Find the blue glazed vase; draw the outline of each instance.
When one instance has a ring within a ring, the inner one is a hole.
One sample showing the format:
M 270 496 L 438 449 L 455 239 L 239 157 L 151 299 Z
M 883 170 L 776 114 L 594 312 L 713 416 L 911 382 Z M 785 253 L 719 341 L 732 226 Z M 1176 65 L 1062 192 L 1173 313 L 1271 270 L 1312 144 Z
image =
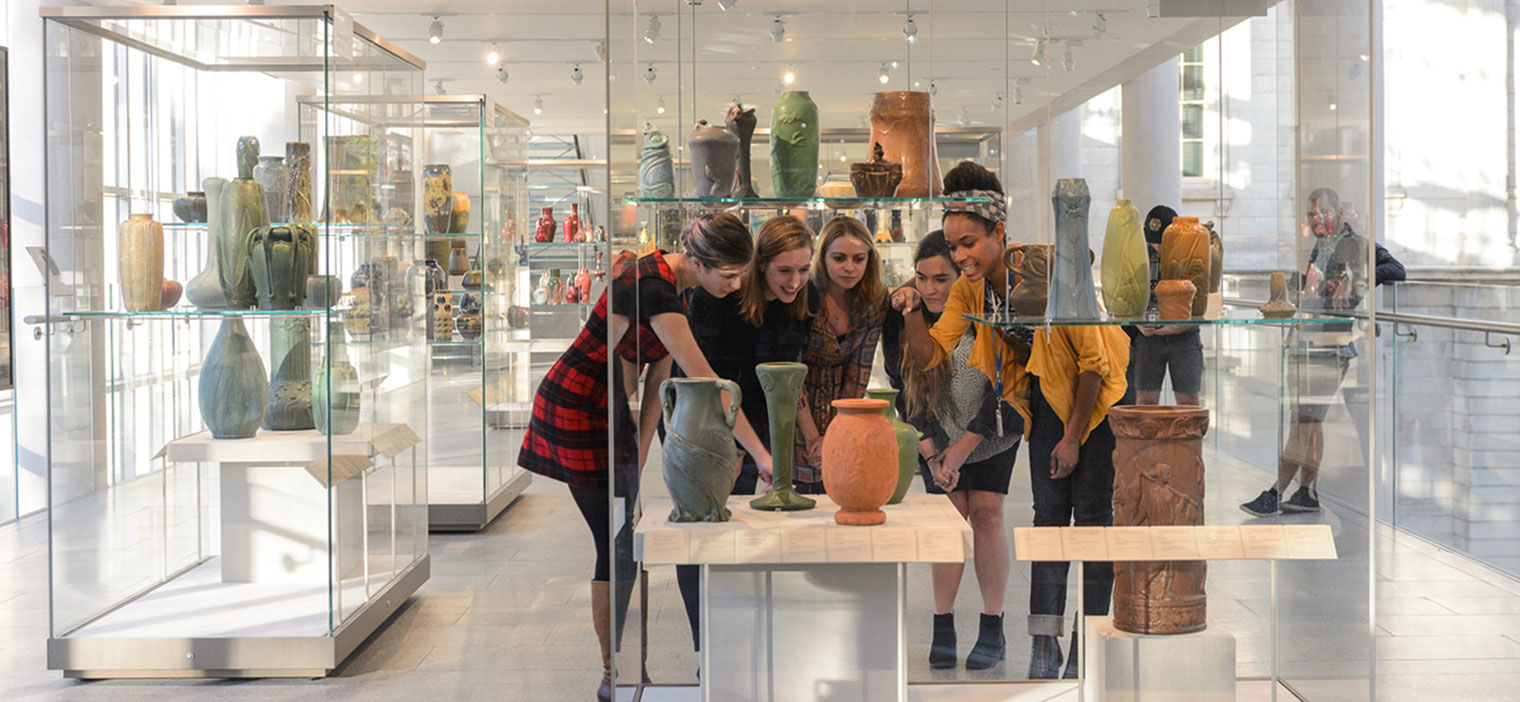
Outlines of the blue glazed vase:
M 202 419 L 215 439 L 249 438 L 255 435 L 265 415 L 268 381 L 261 358 L 241 319 L 225 318 L 203 364 L 198 390 L 198 398 Z

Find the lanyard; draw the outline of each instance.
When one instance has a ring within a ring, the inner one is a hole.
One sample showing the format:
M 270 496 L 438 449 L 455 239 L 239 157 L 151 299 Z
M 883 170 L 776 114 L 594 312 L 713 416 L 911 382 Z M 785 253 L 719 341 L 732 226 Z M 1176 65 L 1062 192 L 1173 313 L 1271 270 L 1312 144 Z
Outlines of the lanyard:
M 1003 352 L 1005 344 L 1001 338 L 993 338 L 994 348 L 995 367 L 993 382 L 995 397 L 996 430 L 999 437 L 1004 437 L 1003 413 L 1001 407 L 1003 400 Z M 1008 286 L 1005 274 L 1004 285 L 1005 289 L 1002 303 L 998 305 L 990 280 L 984 280 L 984 314 L 991 322 L 1011 321 L 1010 307 L 1008 301 Z M 996 327 L 992 327 L 991 331 L 996 337 Z

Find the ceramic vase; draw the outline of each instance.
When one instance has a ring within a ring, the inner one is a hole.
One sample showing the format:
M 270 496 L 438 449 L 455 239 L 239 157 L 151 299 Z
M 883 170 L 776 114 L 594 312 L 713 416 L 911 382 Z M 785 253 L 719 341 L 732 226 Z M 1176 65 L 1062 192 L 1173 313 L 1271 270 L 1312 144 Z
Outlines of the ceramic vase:
M 261 358 L 241 319 L 235 316 L 222 319 L 221 327 L 208 352 L 202 367 L 198 387 L 198 403 L 203 421 L 215 440 L 250 438 L 256 434 L 266 411 L 268 381 Z
M 807 368 L 804 364 L 792 362 L 759 363 L 755 368 L 758 382 L 766 397 L 770 447 L 794 447 L 796 413 Z M 750 501 L 751 508 L 772 511 L 791 511 L 811 509 L 816 505 L 815 501 L 796 492 L 793 482 L 795 455 L 790 449 L 772 452 L 773 484 L 766 493 Z
M 292 175 L 290 169 L 285 165 L 283 156 L 261 156 L 254 172 L 254 179 L 262 186 L 264 198 L 266 215 L 271 222 L 281 223 L 289 221 L 289 204 Z
M 663 476 L 674 506 L 667 520 L 678 522 L 727 522 L 731 511 L 725 506 L 736 480 L 739 467 L 733 432 L 741 401 L 740 386 L 729 380 L 706 378 L 671 378 L 661 383 L 660 392 L 666 436 L 663 442 Z M 723 406 L 721 393 L 725 390 L 730 393 L 727 407 Z
M 285 164 L 290 172 L 290 183 L 288 193 L 287 215 L 290 222 L 313 222 L 313 195 L 311 149 L 309 143 L 301 142 L 286 142 Z
M 307 309 L 327 309 L 338 306 L 342 297 L 342 282 L 337 276 L 318 274 L 308 275 L 305 283 L 306 289 L 306 295 L 304 305 Z
M 1287 298 L 1286 276 L 1281 272 L 1272 272 L 1269 281 L 1270 300 L 1259 308 L 1261 315 L 1266 318 L 1286 318 L 1294 316 L 1296 308 Z
M 119 275 L 123 305 L 129 312 L 147 312 L 161 309 L 164 284 L 164 250 L 162 225 L 146 213 L 133 213 L 119 227 L 118 251 Z
M 1197 289 L 1191 280 L 1164 279 L 1158 282 L 1154 290 L 1158 307 L 1158 316 L 1160 320 L 1171 321 L 1188 320 L 1191 316 L 1197 296 Z
M 581 221 L 578 212 L 578 203 L 571 203 L 571 214 L 566 217 L 563 221 L 563 241 L 568 242 L 574 242 L 579 239 L 581 227 Z
M 433 294 L 448 290 L 448 275 L 435 259 L 426 259 L 423 263 L 424 287 L 422 293 L 430 300 Z
M 850 175 L 856 198 L 888 198 L 895 194 L 903 178 L 902 164 L 886 161 L 883 148 L 879 143 L 873 143 L 873 158 L 868 162 L 852 164 Z
M 1050 264 L 1053 246 L 1048 244 L 1022 244 L 1008 247 L 1004 253 L 1004 266 L 1017 277 L 1015 283 L 1009 294 L 1009 306 L 1016 315 L 1023 317 L 1038 317 L 1044 315 L 1048 306 L 1048 287 Z
M 700 120 L 694 126 L 689 136 L 688 151 L 696 197 L 730 197 L 736 169 L 739 144 L 738 138 L 724 127 L 710 126 L 706 120 Z
M 484 276 L 482 271 L 478 269 L 468 270 L 462 277 L 461 282 L 461 289 L 477 291 L 482 290 L 484 283 Z
M 894 491 L 886 504 L 899 504 L 908 491 L 918 470 L 918 455 L 919 433 L 912 425 L 898 418 L 895 403 L 899 390 L 887 388 L 870 388 L 865 392 L 868 398 L 887 401 L 887 407 L 882 411 L 892 428 L 896 439 L 898 454 L 898 472 Z
M 890 403 L 876 399 L 841 399 L 831 402 L 837 413 L 826 431 L 822 448 L 822 474 L 825 491 L 840 508 L 834 516 L 836 523 L 847 526 L 869 526 L 883 523 L 887 516 L 880 509 L 891 497 L 897 485 L 899 472 L 897 438 L 883 411 Z
M 446 234 L 450 232 L 452 216 L 452 175 L 451 166 L 444 164 L 429 164 L 423 168 L 423 217 L 426 234 Z
M 355 287 L 345 298 L 347 308 L 343 313 L 345 327 L 349 333 L 357 337 L 370 335 L 373 331 L 373 315 L 369 290 L 363 287 Z
M 1097 293 L 1091 273 L 1092 252 L 1089 246 L 1088 225 L 1088 211 L 1091 199 L 1085 180 L 1078 178 L 1064 178 L 1057 181 L 1053 197 L 1055 234 L 1054 256 L 1049 273 L 1047 318 L 1055 320 L 1097 320 L 1100 315 L 1097 303 Z
M 328 215 L 333 223 L 369 223 L 375 215 L 371 176 L 379 171 L 379 141 L 374 137 L 363 135 L 327 136 L 328 164 L 331 172 L 327 206 Z
M 357 371 L 349 360 L 341 321 L 332 321 L 328 323 L 327 353 L 313 375 L 312 400 L 312 413 L 314 425 L 318 432 L 331 435 L 351 434 L 357 427 L 360 419 L 361 396 Z
M 304 317 L 281 317 L 270 320 L 271 375 L 268 388 L 268 401 L 262 427 L 272 431 L 290 431 L 314 428 L 312 409 L 311 331 L 310 320 Z
M 470 212 L 471 212 L 470 197 L 465 193 L 453 191 L 452 196 L 450 215 L 451 219 L 449 233 L 459 234 L 469 232 Z
M 592 303 L 591 296 L 592 275 L 588 269 L 581 269 L 575 276 L 573 281 L 574 287 L 578 288 L 580 301 L 584 303 Z
M 870 110 L 871 142 L 883 145 L 885 160 L 902 164 L 903 178 L 896 192 L 897 197 L 929 197 L 941 194 L 942 188 L 933 129 L 934 120 L 930 96 L 927 92 L 911 91 L 876 92 Z
M 669 138 L 659 129 L 648 129 L 644 135 L 644 144 L 641 152 L 639 172 L 639 190 L 641 198 L 674 198 L 674 180 L 672 159 L 669 148 Z
M 444 292 L 436 292 L 430 296 L 430 308 L 427 323 L 427 336 L 430 341 L 451 341 L 453 336 L 453 311 L 450 293 Z
M 477 340 L 483 332 L 483 316 L 478 310 L 473 312 L 462 312 L 455 318 L 455 325 L 462 339 L 467 340 Z
M 541 214 L 537 221 L 535 236 L 535 241 L 541 243 L 553 242 L 556 227 L 552 207 L 542 207 Z
M 1207 294 L 1210 277 L 1210 257 L 1208 232 L 1195 217 L 1178 216 L 1164 231 L 1160 252 L 1160 279 L 1188 280 L 1192 282 L 1197 292 L 1192 301 L 1191 316 L 1200 317 L 1204 315 L 1207 304 Z
M 317 234 L 314 226 L 309 224 L 290 224 L 260 227 L 254 230 L 248 240 L 249 267 L 252 273 L 259 308 L 266 310 L 292 310 L 302 305 L 305 299 L 307 278 L 316 272 L 317 248 Z
M 222 288 L 229 309 L 240 310 L 248 308 L 256 303 L 257 296 L 251 270 L 247 242 L 254 230 L 269 225 L 262 186 L 252 178 L 259 151 L 258 140 L 252 136 L 238 139 L 238 177 L 222 186 L 220 232 L 214 243 Z
M 1203 224 L 1208 233 L 1210 255 L 1208 292 L 1211 294 L 1221 292 L 1223 268 L 1222 264 L 1223 254 L 1222 240 L 1216 229 L 1213 221 Z
M 179 282 L 167 279 L 163 281 L 161 299 L 159 309 L 168 309 L 174 306 L 180 300 L 183 293 L 183 287 Z
M 817 189 L 820 136 L 818 109 L 807 91 L 784 91 L 772 106 L 770 133 L 770 164 L 773 188 L 777 198 L 802 199 L 814 197 Z
M 461 246 L 457 246 L 452 249 L 449 259 L 448 275 L 462 276 L 469 271 L 470 265 L 469 257 L 465 247 Z
M 1194 406 L 1115 406 L 1108 416 L 1115 440 L 1114 526 L 1148 527 L 1161 526 L 1200 526 L 1204 524 L 1204 463 L 1202 457 L 1202 440 L 1209 426 L 1209 410 Z M 1205 560 L 1115 562 L 1113 623 L 1120 630 L 1143 635 L 1185 634 L 1203 630 L 1206 625 Z
M 172 203 L 173 212 L 180 221 L 186 223 L 206 223 L 208 217 L 206 193 L 202 191 L 190 191 L 186 195 L 178 197 Z
M 725 127 L 739 138 L 739 151 L 733 191 L 733 197 L 752 198 L 759 196 L 753 186 L 751 163 L 751 144 L 757 121 L 754 108 L 745 108 L 741 105 L 735 104 L 730 106 L 725 121 Z
M 1127 198 L 1121 198 L 1111 210 L 1107 221 L 1101 266 L 1102 288 L 1104 303 L 1110 318 L 1136 318 L 1143 315 L 1149 298 L 1149 269 L 1147 245 L 1142 230 L 1138 211 Z
M 224 223 L 221 217 L 221 203 L 222 190 L 227 181 L 221 178 L 212 177 L 204 179 L 203 186 L 205 192 L 206 218 L 208 235 L 206 245 L 206 263 L 201 271 L 190 280 L 186 286 L 186 298 L 192 305 L 203 310 L 223 309 L 228 305 L 222 289 L 216 251 L 216 245 Z

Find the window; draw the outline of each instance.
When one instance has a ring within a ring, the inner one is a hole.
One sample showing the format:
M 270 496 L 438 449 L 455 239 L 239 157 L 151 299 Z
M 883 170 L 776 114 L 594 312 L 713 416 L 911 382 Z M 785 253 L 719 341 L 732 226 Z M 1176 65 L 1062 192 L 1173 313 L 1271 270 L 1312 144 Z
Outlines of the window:
M 1200 177 L 1204 175 L 1204 140 L 1205 88 L 1204 83 L 1205 69 L 1203 63 L 1204 52 L 1201 45 L 1190 49 L 1180 55 L 1180 104 L 1182 177 Z

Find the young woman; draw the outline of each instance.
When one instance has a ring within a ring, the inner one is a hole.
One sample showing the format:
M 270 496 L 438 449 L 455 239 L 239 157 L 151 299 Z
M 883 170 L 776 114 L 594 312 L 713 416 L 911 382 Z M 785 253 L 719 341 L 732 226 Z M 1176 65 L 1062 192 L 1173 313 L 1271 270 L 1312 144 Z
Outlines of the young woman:
M 822 230 L 818 258 L 813 267 L 809 294 L 819 297 L 819 310 L 813 319 L 801 362 L 808 366 L 802 398 L 808 412 L 799 416 L 797 439 L 798 456 L 794 482 L 799 493 L 822 493 L 821 458 L 822 438 L 834 414 L 833 399 L 864 397 L 886 313 L 886 290 L 881 280 L 881 264 L 868 229 L 859 220 L 841 216 L 826 222 Z
M 996 414 L 1002 407 L 987 376 L 968 365 L 975 340 L 974 333 L 965 333 L 947 361 L 923 371 L 901 349 L 899 340 L 903 317 L 890 315 L 883 331 L 883 348 L 892 382 L 901 392 L 903 414 L 921 433 L 919 462 L 928 494 L 949 494 L 950 501 L 972 525 L 975 568 L 983 602 L 981 619 L 990 624 L 1000 624 L 1008 575 L 1009 551 L 1003 517 L 1003 507 L 1017 454 L 1018 433 L 996 434 Z M 912 284 L 923 302 L 916 311 L 930 327 L 942 317 L 951 288 L 958 277 L 943 231 L 934 231 L 921 241 L 915 253 L 915 278 Z M 952 611 L 964 571 L 964 563 L 932 565 L 935 610 L 933 643 L 928 660 L 932 668 L 951 668 L 956 664 L 956 635 Z M 981 636 L 966 660 L 967 669 L 990 668 L 1003 658 L 999 638 Z
M 717 376 L 735 381 L 741 388 L 741 408 L 761 441 L 771 450 L 766 399 L 754 367 L 761 362 L 797 362 L 808 339 L 812 307 L 807 288 L 813 255 L 813 231 L 797 217 L 782 215 L 766 221 L 756 234 L 754 264 L 748 269 L 739 292 L 719 298 L 701 288 L 693 288 L 688 298 L 688 312 L 694 338 Z M 677 580 L 687 612 L 695 649 L 699 640 L 699 569 L 695 566 L 677 566 Z M 761 477 L 768 483 L 772 480 L 768 472 L 762 475 L 752 456 L 746 454 L 732 494 L 753 494 Z
M 566 483 L 592 534 L 596 551 L 595 572 L 592 582 L 592 614 L 603 663 L 603 681 L 597 699 L 608 700 L 611 694 L 612 603 L 610 588 L 610 499 L 614 495 L 635 501 L 639 477 L 660 413 L 658 386 L 670 373 L 672 357 L 693 377 L 716 377 L 693 338 L 679 293 L 697 285 L 719 298 L 736 291 L 753 255 L 750 232 L 737 218 L 727 213 L 704 216 L 690 223 L 679 236 L 685 253 L 654 252 L 619 270 L 575 341 L 550 370 L 535 395 L 532 415 L 518 461 L 525 469 Z M 618 578 L 616 629 L 620 632 L 635 574 L 630 521 L 617 534 L 616 555 Z M 770 456 L 741 413 L 735 435 L 764 474 L 770 471 Z M 637 426 L 628 401 L 641 369 L 645 375 L 643 398 Z M 615 445 L 609 457 L 609 424 L 616 421 Z M 609 393 L 607 363 L 613 363 L 615 393 Z

